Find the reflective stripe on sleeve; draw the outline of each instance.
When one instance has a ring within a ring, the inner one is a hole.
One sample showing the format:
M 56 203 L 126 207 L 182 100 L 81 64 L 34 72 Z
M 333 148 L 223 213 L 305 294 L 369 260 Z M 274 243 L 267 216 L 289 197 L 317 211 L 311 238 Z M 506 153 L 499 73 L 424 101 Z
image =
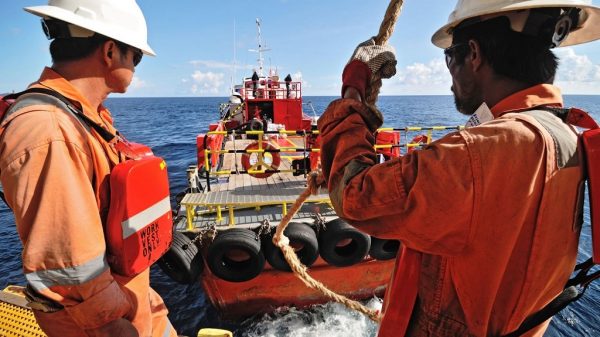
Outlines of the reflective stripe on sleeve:
M 109 266 L 105 258 L 105 253 L 81 265 L 61 269 L 43 270 L 24 274 L 28 282 L 36 291 L 40 292 L 50 287 L 58 285 L 78 285 L 90 281 L 109 269 Z
M 171 211 L 170 204 L 170 200 L 168 196 L 167 197 L 141 212 L 133 216 L 126 220 L 121 223 L 122 227 L 123 239 L 125 239 L 134 234 L 141 229 L 152 222 L 159 218 L 166 213 Z

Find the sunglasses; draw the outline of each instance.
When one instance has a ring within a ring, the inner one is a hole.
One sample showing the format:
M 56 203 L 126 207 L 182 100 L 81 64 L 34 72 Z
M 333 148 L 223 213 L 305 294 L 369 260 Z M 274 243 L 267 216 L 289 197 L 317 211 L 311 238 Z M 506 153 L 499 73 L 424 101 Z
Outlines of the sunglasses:
M 138 48 L 133 47 L 122 42 L 114 40 L 117 45 L 119 46 L 120 50 L 131 50 L 133 55 L 132 59 L 134 67 L 135 67 L 141 62 L 143 55 L 143 51 Z
M 460 42 L 462 43 L 457 43 L 445 49 L 444 50 L 445 59 L 447 67 L 449 68 L 451 63 L 455 56 L 458 48 L 465 47 L 463 46 L 468 46 L 468 42 Z
M 143 52 L 141 50 L 137 48 L 134 48 L 132 49 L 133 53 L 133 64 L 135 68 L 141 61 L 143 56 Z

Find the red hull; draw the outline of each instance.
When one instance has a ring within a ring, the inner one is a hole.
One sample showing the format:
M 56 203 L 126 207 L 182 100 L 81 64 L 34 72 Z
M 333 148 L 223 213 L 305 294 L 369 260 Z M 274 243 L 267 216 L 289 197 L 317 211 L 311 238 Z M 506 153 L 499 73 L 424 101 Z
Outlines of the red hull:
M 265 264 L 265 270 L 257 277 L 249 281 L 237 283 L 225 281 L 216 277 L 206 267 L 201 279 L 201 282 L 207 296 L 214 306 L 224 318 L 236 318 L 271 312 L 280 307 L 292 306 L 300 308 L 316 304 L 324 303 L 328 301 L 319 291 L 308 288 L 293 273 L 275 270 Z M 374 260 L 368 260 L 349 267 L 337 267 L 329 265 L 319 258 L 309 270 L 309 274 L 335 292 L 357 300 L 366 299 L 376 295 L 382 297 L 393 270 L 395 260 L 380 261 Z

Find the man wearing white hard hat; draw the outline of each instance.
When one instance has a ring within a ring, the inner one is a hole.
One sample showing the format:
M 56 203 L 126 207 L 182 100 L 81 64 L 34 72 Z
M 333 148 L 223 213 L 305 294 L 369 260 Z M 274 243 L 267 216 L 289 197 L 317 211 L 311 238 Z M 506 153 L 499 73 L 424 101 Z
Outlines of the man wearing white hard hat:
M 553 85 L 558 62 L 551 49 L 600 39 L 600 9 L 583 0 L 459 0 L 447 23 L 432 36 L 433 44 L 444 49 L 457 110 L 470 117 L 466 129 L 449 134 L 419 150 L 380 164 L 373 149 L 375 131 L 384 122 L 378 110 L 364 103 L 373 82 L 395 75 L 395 52 L 392 46 L 377 46 L 372 39 L 360 44 L 344 69 L 342 99 L 332 102 L 317 124 L 322 138 L 321 157 L 331 199 L 337 213 L 354 226 L 376 237 L 400 240 L 403 244 L 385 296 L 379 336 L 542 336 L 548 325 L 550 317 L 538 314 L 562 292 L 576 263 L 579 235 L 582 223 L 584 172 L 577 131 L 560 117 L 565 110 L 559 89 Z M 542 318 L 538 324 L 531 317 Z
M 8 204 L 14 212 L 18 232 L 23 243 L 23 267 L 28 284 L 26 294 L 37 321 L 45 333 L 51 337 L 88 336 L 177 336 L 167 317 L 167 310 L 160 296 L 149 287 L 149 268 L 134 276 L 122 276 L 114 272 L 108 255 L 103 226 L 107 217 L 110 195 L 109 180 L 111 169 L 125 158 L 113 142 L 106 141 L 106 135 L 116 135 L 111 114 L 102 103 L 109 94 L 125 92 L 143 55 L 155 55 L 147 42 L 147 31 L 145 19 L 135 0 L 50 0 L 46 6 L 26 7 L 26 11 L 41 17 L 44 31 L 51 43 L 52 66 L 44 69 L 39 79 L 29 86 L 50 94 L 29 93 L 21 96 L 8 111 L 0 127 L 0 176 Z

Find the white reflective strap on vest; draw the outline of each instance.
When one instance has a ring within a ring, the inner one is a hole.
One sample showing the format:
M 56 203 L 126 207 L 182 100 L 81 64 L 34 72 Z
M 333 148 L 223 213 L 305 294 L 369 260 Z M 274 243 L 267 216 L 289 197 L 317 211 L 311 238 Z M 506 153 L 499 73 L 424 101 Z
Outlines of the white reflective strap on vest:
M 109 266 L 105 258 L 105 254 L 103 252 L 101 255 L 81 265 L 66 268 L 38 271 L 25 274 L 25 276 L 28 282 L 36 291 L 40 292 L 50 287 L 58 285 L 78 285 L 90 281 L 109 269 Z
M 170 201 L 169 196 L 160 201 L 143 211 L 122 222 L 122 226 L 123 240 L 134 234 L 144 227 L 157 219 L 166 213 L 171 211 Z

